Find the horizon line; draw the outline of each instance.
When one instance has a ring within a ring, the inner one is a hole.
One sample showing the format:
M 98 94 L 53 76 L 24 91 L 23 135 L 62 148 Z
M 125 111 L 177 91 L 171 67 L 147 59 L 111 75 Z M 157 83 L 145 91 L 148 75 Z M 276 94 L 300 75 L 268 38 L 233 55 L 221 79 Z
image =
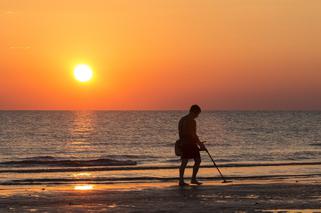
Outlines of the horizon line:
M 153 112 L 180 111 L 189 111 L 189 108 L 185 109 L 0 109 L 0 111 L 101 111 L 120 112 L 124 112 L 128 111 L 137 112 L 141 112 L 145 111 L 146 112 L 151 111 L 149 112 Z M 321 109 L 203 109 L 202 112 L 320 112 L 321 110 Z

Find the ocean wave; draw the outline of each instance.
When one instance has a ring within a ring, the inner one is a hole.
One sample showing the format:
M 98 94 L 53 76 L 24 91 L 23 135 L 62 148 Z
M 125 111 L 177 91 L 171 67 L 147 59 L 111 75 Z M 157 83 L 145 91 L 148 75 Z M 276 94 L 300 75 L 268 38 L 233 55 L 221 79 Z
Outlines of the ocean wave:
M 111 165 L 106 166 L 92 167 L 70 167 L 72 166 L 66 168 L 62 167 L 58 168 L 40 168 L 35 169 L 29 168 L 25 169 L 0 169 L 0 173 L 43 173 L 64 172 L 86 172 L 109 171 L 123 171 L 128 170 L 132 171 L 139 170 L 171 170 L 178 169 L 178 165 L 176 166 L 171 165 L 159 166 L 134 166 L 137 164 L 123 165 L 125 164 L 115 165 L 109 166 Z M 278 162 L 276 163 L 223 163 L 217 164 L 218 167 L 223 168 L 231 168 L 254 167 L 260 167 L 275 166 L 273 167 L 282 166 L 296 166 L 317 165 L 321 165 L 321 162 Z M 212 168 L 214 165 L 202 165 L 201 168 Z M 187 166 L 187 168 L 192 168 L 192 166 Z
M 311 146 L 321 146 L 321 143 L 310 143 L 312 144 L 308 144 Z
M 23 159 L 22 160 L 12 161 L 0 162 L 0 167 L 28 167 L 45 166 L 66 167 L 81 167 L 102 166 L 122 166 L 137 165 L 137 161 L 127 160 L 119 160 L 107 158 L 92 159 L 88 160 L 59 159 L 49 156 L 38 156 L 40 157 L 35 157 Z
M 131 155 L 128 154 L 124 155 L 105 155 L 101 157 L 106 158 L 110 158 L 119 160 L 128 159 L 133 159 L 138 160 L 136 159 L 142 160 L 159 159 L 160 157 L 160 156 L 144 155 Z
M 180 163 L 181 160 L 178 158 L 174 158 L 170 159 L 167 159 L 161 162 L 170 163 Z M 236 160 L 232 161 L 234 160 L 220 159 L 218 160 L 214 160 L 219 163 L 236 162 L 234 161 Z M 226 163 L 225 165 L 227 165 Z

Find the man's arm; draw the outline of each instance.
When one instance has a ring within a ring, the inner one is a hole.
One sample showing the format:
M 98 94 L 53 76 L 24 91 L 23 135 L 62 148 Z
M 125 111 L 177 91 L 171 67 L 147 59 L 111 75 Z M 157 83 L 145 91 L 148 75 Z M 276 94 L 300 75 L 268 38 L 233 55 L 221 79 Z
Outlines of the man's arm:
M 201 150 L 206 150 L 206 148 L 203 142 L 201 142 L 196 132 L 196 122 L 197 121 L 193 120 L 193 134 L 194 140 L 198 146 L 199 146 Z

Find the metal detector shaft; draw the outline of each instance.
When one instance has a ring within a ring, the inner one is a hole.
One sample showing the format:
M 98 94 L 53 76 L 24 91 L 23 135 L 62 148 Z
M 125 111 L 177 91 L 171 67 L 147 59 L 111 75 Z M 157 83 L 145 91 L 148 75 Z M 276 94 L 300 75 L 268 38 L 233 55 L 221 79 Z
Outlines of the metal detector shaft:
M 227 182 L 222 174 L 220 170 L 213 159 L 208 150 L 206 148 L 206 151 L 211 159 L 214 165 L 217 169 L 223 180 L 223 182 Z

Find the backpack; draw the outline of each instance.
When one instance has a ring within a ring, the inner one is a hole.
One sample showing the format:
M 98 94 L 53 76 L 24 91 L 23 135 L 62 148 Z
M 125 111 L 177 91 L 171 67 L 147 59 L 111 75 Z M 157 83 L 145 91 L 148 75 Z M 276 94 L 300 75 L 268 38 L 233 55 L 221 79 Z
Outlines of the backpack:
M 182 156 L 182 142 L 179 138 L 175 143 L 175 155 L 178 156 Z

